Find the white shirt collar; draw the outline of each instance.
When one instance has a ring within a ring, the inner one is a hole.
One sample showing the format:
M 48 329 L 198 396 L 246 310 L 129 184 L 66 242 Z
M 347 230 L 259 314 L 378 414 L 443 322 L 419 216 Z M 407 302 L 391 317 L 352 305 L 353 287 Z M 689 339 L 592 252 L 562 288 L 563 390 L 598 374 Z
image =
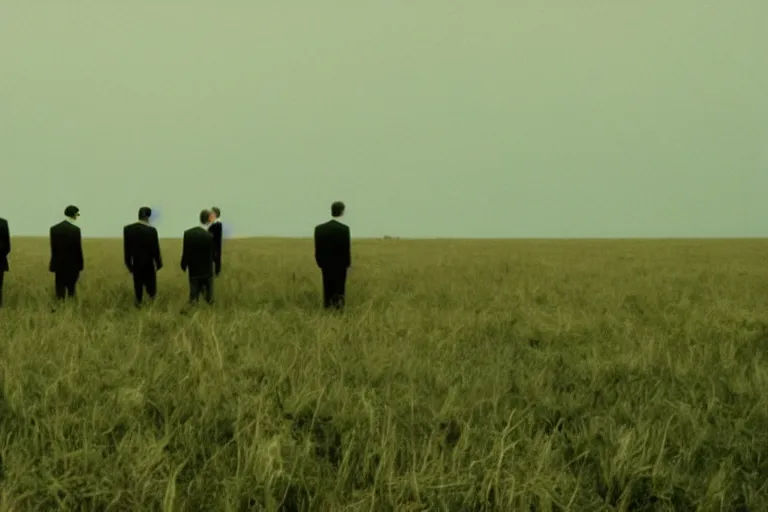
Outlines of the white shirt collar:
M 215 220 L 211 222 L 211 224 L 220 223 L 220 219 L 219 218 L 215 219 Z
M 68 222 L 73 225 L 76 225 L 76 220 L 68 217 L 65 217 L 64 221 Z

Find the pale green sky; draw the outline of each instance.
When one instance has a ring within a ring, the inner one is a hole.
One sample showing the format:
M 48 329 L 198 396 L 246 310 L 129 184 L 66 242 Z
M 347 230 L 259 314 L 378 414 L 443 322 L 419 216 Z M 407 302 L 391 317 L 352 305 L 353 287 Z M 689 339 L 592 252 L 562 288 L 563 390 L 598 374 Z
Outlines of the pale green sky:
M 70 202 L 81 207 L 84 236 L 118 236 L 143 203 L 161 209 L 160 236 L 176 236 L 195 223 L 198 210 L 215 203 L 237 235 L 308 236 L 327 217 L 330 201 L 344 199 L 353 236 L 458 237 L 768 236 L 768 0 L 523 1 L 371 0 L 282 2 L 249 0 L 121 1 L 0 0 L 0 215 L 7 218 L 15 235 L 44 235 Z

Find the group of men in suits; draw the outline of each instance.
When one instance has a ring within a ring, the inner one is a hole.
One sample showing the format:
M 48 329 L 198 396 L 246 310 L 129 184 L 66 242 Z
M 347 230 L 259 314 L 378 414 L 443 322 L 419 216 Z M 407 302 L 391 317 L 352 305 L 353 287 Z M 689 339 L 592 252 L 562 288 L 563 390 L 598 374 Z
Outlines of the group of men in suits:
M 220 219 L 221 210 L 217 207 L 200 211 L 199 225 L 184 232 L 180 267 L 189 277 L 189 303 L 197 303 L 201 295 L 211 305 L 214 300 L 214 278 L 219 276 L 222 268 L 222 241 L 223 231 Z M 314 234 L 315 262 L 322 272 L 324 307 L 328 309 L 340 309 L 344 308 L 347 272 L 351 264 L 351 237 L 349 227 L 340 221 L 346 209 L 343 202 L 334 202 L 331 206 L 331 220 L 315 227 Z M 133 279 L 133 285 L 136 307 L 142 306 L 144 293 L 153 300 L 157 293 L 157 273 L 163 266 L 157 229 L 149 223 L 153 211 L 146 206 L 139 209 L 137 222 L 124 227 L 123 233 L 124 251 L 124 262 Z M 70 205 L 64 211 L 65 220 L 49 228 L 50 256 L 49 269 L 54 275 L 56 297 L 61 300 L 74 297 L 80 274 L 84 268 L 81 231 L 77 223 L 81 211 L 76 206 Z M 7 220 L 0 218 L 0 308 L 2 304 L 3 276 L 9 270 L 8 257 L 11 251 L 10 232 Z
M 221 260 L 223 231 L 220 219 L 221 211 L 217 206 L 201 212 L 199 218 L 200 225 L 184 232 L 181 262 L 181 270 L 189 273 L 190 303 L 196 303 L 203 292 L 206 302 L 212 304 L 214 299 L 213 290 L 214 275 L 218 277 L 221 271 Z M 157 293 L 156 274 L 163 266 L 157 229 L 149 223 L 152 212 L 149 207 L 142 207 L 139 211 L 137 222 L 124 227 L 124 257 L 126 266 L 133 277 L 135 304 L 141 306 L 145 290 L 150 299 L 154 299 Z

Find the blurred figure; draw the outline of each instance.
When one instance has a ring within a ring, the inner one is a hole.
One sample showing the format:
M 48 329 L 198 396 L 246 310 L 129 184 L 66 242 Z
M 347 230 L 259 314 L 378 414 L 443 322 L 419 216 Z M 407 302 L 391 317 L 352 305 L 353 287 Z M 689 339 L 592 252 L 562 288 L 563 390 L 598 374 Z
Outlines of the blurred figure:
M 133 276 L 133 280 L 135 296 L 135 306 L 140 307 L 143 301 L 143 293 L 145 289 L 149 298 L 154 299 L 156 295 L 156 274 L 163 266 L 157 229 L 149 224 L 152 213 L 151 208 L 145 206 L 140 208 L 138 212 L 138 221 L 124 227 L 123 233 L 124 243 L 124 259 L 126 267 Z
M 11 251 L 11 247 L 10 232 L 7 220 L 0 217 L 0 309 L 3 305 L 3 293 L 4 273 L 9 270 L 8 257 Z
M 190 294 L 189 299 L 190 303 L 196 303 L 201 293 L 205 293 L 205 299 L 209 304 L 213 304 L 214 246 L 213 236 L 208 230 L 211 213 L 207 210 L 202 210 L 199 218 L 200 226 L 184 231 L 181 264 L 181 269 L 188 273 Z
M 84 270 L 84 260 L 83 256 L 81 230 L 76 224 L 77 220 L 80 216 L 79 208 L 71 205 L 64 210 L 65 220 L 51 227 L 49 232 L 51 257 L 49 267 L 49 271 L 55 274 L 55 289 L 56 297 L 61 300 L 65 299 L 67 295 L 73 299 L 76 294 L 76 285 L 79 279 L 80 272 Z
M 213 237 L 214 245 L 214 259 L 215 275 L 219 276 L 221 269 L 222 233 L 222 225 L 220 221 L 221 212 L 219 208 L 214 206 L 210 211 L 210 223 L 208 230 Z
M 348 269 L 351 264 L 351 238 L 349 226 L 339 222 L 345 211 L 345 206 L 343 202 L 334 202 L 331 206 L 332 220 L 315 227 L 314 234 L 315 260 L 322 273 L 324 300 L 324 308 L 343 309 L 345 302 L 345 287 Z

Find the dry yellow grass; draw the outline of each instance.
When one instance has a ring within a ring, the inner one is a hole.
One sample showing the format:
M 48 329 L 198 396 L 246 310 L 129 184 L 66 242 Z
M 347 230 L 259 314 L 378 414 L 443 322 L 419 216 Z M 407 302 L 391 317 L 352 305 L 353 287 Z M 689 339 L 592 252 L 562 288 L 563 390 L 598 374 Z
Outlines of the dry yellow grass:
M 159 301 L 145 312 L 132 309 L 130 280 L 121 263 L 121 241 L 87 241 L 80 305 L 50 313 L 53 277 L 46 272 L 46 240 L 14 240 L 12 268 L 6 279 L 7 308 L 0 313 L 2 510 L 162 510 L 585 510 L 768 510 L 768 261 L 765 241 L 356 241 L 348 294 L 349 308 L 344 316 L 323 314 L 310 241 L 268 240 L 229 241 L 225 248 L 224 274 L 217 284 L 218 304 L 187 315 L 178 314 L 188 290 L 178 265 L 180 241 L 164 241 L 165 269 L 159 274 Z

